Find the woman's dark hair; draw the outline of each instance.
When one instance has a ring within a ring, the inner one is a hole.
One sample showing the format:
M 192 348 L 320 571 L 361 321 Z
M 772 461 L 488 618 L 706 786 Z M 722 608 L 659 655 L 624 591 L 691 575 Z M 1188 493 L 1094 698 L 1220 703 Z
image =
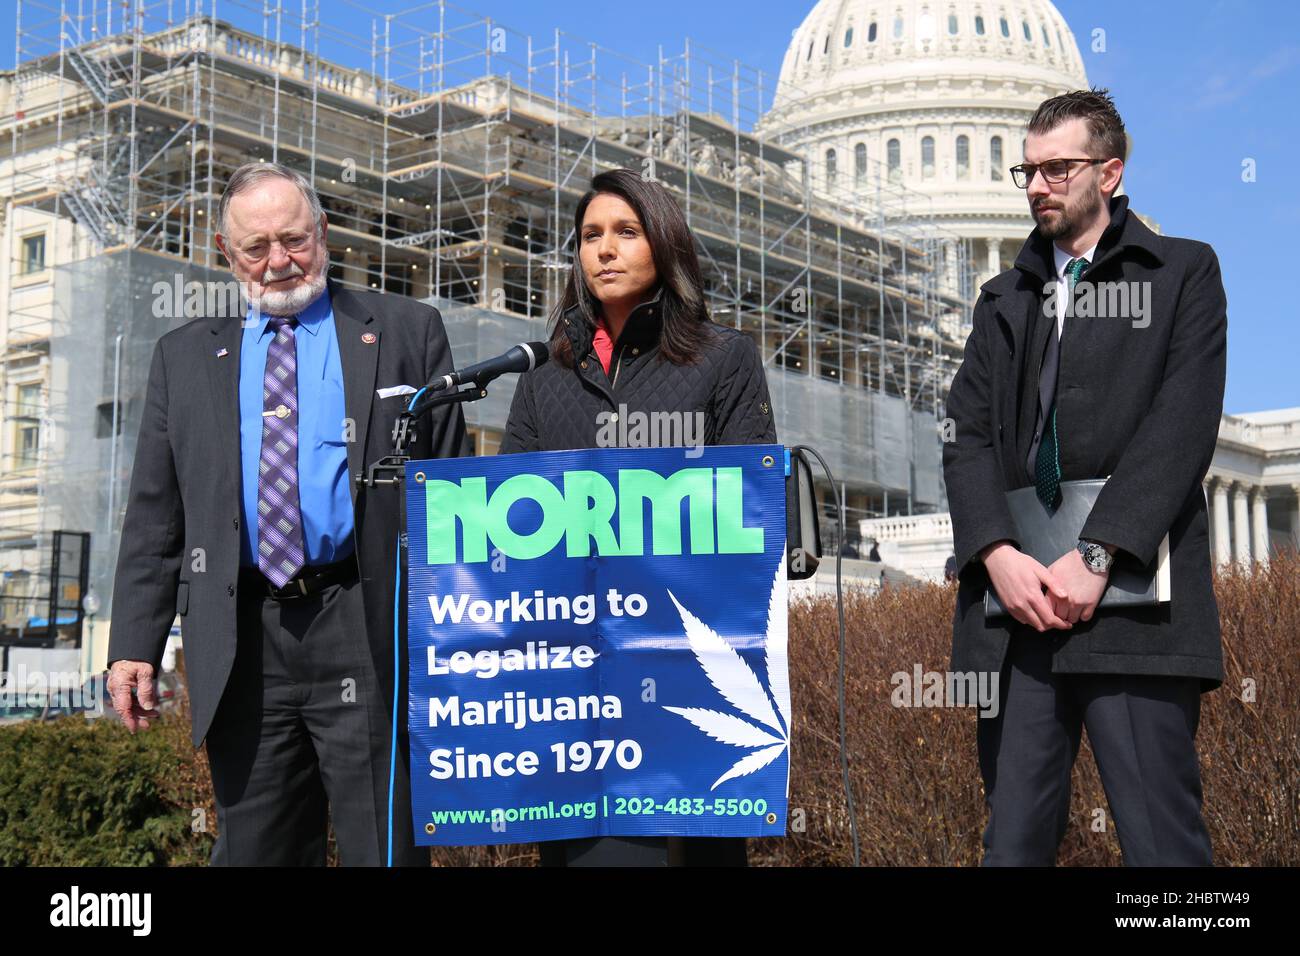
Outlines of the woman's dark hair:
M 632 170 L 621 168 L 600 173 L 592 179 L 590 190 L 578 201 L 574 218 L 574 252 L 568 280 L 551 317 L 550 349 L 552 357 L 566 366 L 573 366 L 572 348 L 563 326 L 563 315 L 574 307 L 593 335 L 601 307 L 585 281 L 579 254 L 584 216 L 591 201 L 600 193 L 620 196 L 634 210 L 643 227 L 657 273 L 662 322 L 659 357 L 678 365 L 694 364 L 703 345 L 709 340 L 708 329 L 711 319 L 705 306 L 700 266 L 692 238 L 683 213 L 667 189 L 657 182 L 646 180 Z

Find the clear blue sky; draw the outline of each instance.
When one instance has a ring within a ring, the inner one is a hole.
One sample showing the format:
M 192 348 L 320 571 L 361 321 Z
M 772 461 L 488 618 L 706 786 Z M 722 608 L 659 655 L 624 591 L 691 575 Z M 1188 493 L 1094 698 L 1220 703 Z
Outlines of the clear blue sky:
M 1135 143 L 1124 181 L 1134 208 L 1158 220 L 1165 234 L 1199 239 L 1213 244 L 1222 265 L 1229 304 L 1228 376 L 1224 410 L 1231 413 L 1300 405 L 1300 308 L 1291 282 L 1298 268 L 1286 258 L 1300 219 L 1300 116 L 1294 100 L 1300 89 L 1300 4 L 1283 0 L 1264 2 L 1134 2 L 1130 0 L 1055 0 L 1080 44 L 1090 82 L 1111 88 Z M 461 4 L 520 32 L 546 38 L 555 27 L 645 63 L 655 60 L 660 44 L 669 52 L 681 51 L 683 37 L 763 70 L 775 81 L 790 33 L 812 6 L 812 0 L 655 0 L 651 3 L 538 2 L 534 0 L 462 0 Z M 0 4 L 0 65 L 12 67 L 14 6 Z M 323 21 L 357 20 L 356 10 L 335 0 L 321 0 Z M 371 9 L 395 12 L 413 4 L 373 0 Z M 1255 160 L 1256 182 L 1242 182 L 1242 162 Z M 1105 30 L 1106 52 L 1091 50 L 1092 32 Z

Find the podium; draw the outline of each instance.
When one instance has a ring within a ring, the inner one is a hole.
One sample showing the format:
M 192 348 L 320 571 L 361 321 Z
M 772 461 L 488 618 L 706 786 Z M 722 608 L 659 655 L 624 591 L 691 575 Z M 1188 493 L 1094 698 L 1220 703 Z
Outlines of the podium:
M 402 476 L 406 534 L 404 592 L 412 809 L 417 844 L 474 845 L 541 841 L 544 862 L 562 865 L 665 865 L 703 854 L 714 862 L 743 861 L 743 837 L 785 834 L 791 717 L 786 614 L 786 454 L 782 446 L 720 446 L 700 448 L 616 448 L 405 462 Z

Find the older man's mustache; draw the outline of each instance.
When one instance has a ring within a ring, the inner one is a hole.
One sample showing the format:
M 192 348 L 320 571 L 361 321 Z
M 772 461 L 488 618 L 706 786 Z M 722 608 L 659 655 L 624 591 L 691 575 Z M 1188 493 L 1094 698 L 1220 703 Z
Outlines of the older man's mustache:
M 305 275 L 304 270 L 295 263 L 291 262 L 289 267 L 280 274 L 269 268 L 265 270 L 261 282 L 264 284 L 289 278 Z

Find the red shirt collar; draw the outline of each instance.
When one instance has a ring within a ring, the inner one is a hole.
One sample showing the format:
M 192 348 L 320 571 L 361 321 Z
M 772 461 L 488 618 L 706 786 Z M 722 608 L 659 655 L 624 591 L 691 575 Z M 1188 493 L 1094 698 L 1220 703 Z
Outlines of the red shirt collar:
M 596 320 L 596 327 L 593 337 L 592 347 L 601 363 L 604 370 L 608 376 L 613 354 L 614 344 L 603 315 L 597 315 Z

